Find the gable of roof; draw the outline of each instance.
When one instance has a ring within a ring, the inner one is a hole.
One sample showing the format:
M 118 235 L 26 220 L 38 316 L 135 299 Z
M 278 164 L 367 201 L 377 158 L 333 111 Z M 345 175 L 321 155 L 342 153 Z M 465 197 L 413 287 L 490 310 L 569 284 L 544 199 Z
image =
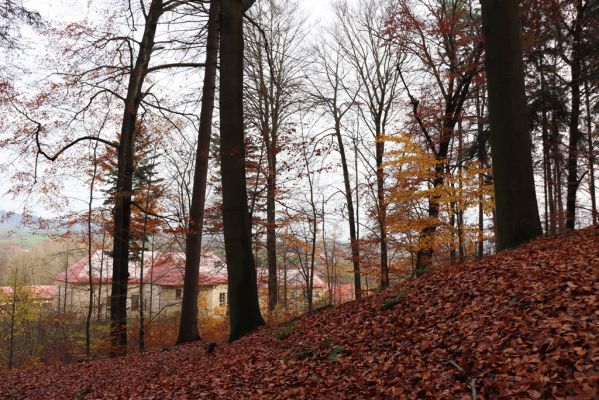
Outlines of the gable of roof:
M 180 252 L 147 252 L 142 270 L 140 261 L 129 261 L 129 283 L 139 283 L 143 277 L 143 282 L 164 286 L 183 286 L 183 282 L 185 266 L 185 254 Z M 207 252 L 202 255 L 200 266 L 200 286 L 220 284 L 227 282 L 225 265 L 216 255 Z M 91 282 L 96 283 L 104 283 L 108 284 L 112 282 L 113 258 L 104 252 L 98 250 L 92 254 Z M 90 280 L 89 267 L 89 257 L 85 256 L 76 262 L 65 271 L 58 274 L 53 278 L 57 281 L 75 284 L 88 284 Z

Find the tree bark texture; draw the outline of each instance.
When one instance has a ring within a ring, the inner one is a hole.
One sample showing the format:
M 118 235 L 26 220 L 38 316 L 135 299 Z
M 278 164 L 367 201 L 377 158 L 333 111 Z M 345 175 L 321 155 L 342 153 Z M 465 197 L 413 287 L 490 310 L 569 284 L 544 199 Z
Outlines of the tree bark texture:
M 224 233 L 228 275 L 228 287 L 230 314 L 230 341 L 236 340 L 264 324 L 259 308 L 255 262 L 252 251 L 251 240 L 251 232 L 247 196 L 244 138 L 243 103 L 243 32 L 242 21 L 245 8 L 244 2 L 237 0 L 222 0 L 220 17 L 221 35 L 220 49 L 221 59 L 220 90 L 220 147 Z
M 127 347 L 127 321 L 126 316 L 127 294 L 129 274 L 128 269 L 129 260 L 132 178 L 134 167 L 134 145 L 137 126 L 138 111 L 142 98 L 142 87 L 147 73 L 155 38 L 158 21 L 162 13 L 162 0 L 152 0 L 146 19 L 144 31 L 136 61 L 129 79 L 118 152 L 117 175 L 114 214 L 114 224 L 113 267 L 110 306 L 110 334 L 111 340 L 110 357 L 126 354 Z
M 189 217 L 189 225 L 186 237 L 186 258 L 181 315 L 177 344 L 194 341 L 200 339 L 197 323 L 199 287 L 199 270 L 201 258 L 202 240 L 209 159 L 209 155 L 216 84 L 220 23 L 219 19 L 220 9 L 220 0 L 211 0 L 210 4 L 206 50 L 206 57 L 201 108 L 200 113 L 200 124 L 198 132 L 198 142 L 196 154 L 194 179 Z
M 531 150 L 532 146 L 528 123 L 527 108 L 524 84 L 524 69 L 522 53 L 521 30 L 517 0 L 482 0 L 483 29 L 485 37 L 486 57 L 485 61 L 488 87 L 494 183 L 495 187 L 497 236 L 496 241 L 498 251 L 517 246 L 534 238 L 542 233 L 534 185 Z
M 338 148 L 341 159 L 344 181 L 344 185 L 346 201 L 348 212 L 348 220 L 350 235 L 352 259 L 353 266 L 354 284 L 355 295 L 356 299 L 361 298 L 361 286 L 360 263 L 360 255 L 359 244 L 357 239 L 355 217 L 349 173 L 344 145 L 341 133 L 341 122 L 337 119 L 335 123 L 335 133 L 337 140 Z

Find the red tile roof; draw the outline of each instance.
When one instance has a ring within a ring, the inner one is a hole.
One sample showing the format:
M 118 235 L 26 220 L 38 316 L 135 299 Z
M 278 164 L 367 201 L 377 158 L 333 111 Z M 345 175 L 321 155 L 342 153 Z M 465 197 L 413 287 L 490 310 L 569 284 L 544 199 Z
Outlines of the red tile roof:
M 25 286 L 25 288 L 29 289 L 34 297 L 38 299 L 50 300 L 54 298 L 56 294 L 56 286 L 52 285 L 32 285 L 30 286 Z M 13 288 L 9 286 L 0 287 L 0 292 L 7 294 L 13 294 Z
M 185 265 L 185 254 L 177 252 L 148 252 L 145 257 L 143 272 L 143 282 L 164 286 L 183 286 L 183 281 Z M 217 255 L 205 252 L 202 256 L 200 267 L 200 285 L 209 286 L 227 283 L 225 266 Z M 111 283 L 112 277 L 112 258 L 99 250 L 92 255 L 92 283 Z M 54 279 L 61 282 L 87 284 L 89 280 L 89 261 L 87 255 L 71 266 L 68 270 L 56 275 Z M 140 283 L 142 275 L 139 261 L 129 261 L 129 283 Z
M 185 263 L 185 254 L 180 252 L 148 252 L 145 257 L 143 272 L 144 282 L 162 286 L 183 286 Z M 225 263 L 215 254 L 206 252 L 202 256 L 200 264 L 200 286 L 211 286 L 227 284 L 227 272 Z M 112 258 L 99 250 L 92 255 L 92 283 L 111 283 L 112 273 Z M 73 264 L 68 270 L 54 276 L 55 281 L 63 282 L 72 283 L 85 284 L 89 283 L 88 264 L 88 257 L 86 256 Z M 305 281 L 301 270 L 289 267 L 287 271 L 287 281 L 289 285 L 299 287 L 303 286 Z M 140 262 L 131 260 L 129 264 L 130 283 L 139 283 L 141 279 Z M 258 269 L 258 281 L 260 286 L 267 286 L 267 271 L 263 269 Z M 326 286 L 322 279 L 315 275 L 313 279 L 314 288 L 322 288 Z M 279 272 L 279 280 L 283 280 L 283 268 Z

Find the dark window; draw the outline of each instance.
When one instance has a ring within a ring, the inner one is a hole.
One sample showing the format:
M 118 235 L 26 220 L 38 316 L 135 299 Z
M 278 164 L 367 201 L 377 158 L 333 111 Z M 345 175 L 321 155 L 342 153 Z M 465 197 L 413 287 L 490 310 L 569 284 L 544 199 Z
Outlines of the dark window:
M 221 306 L 225 304 L 226 304 L 226 294 L 225 292 L 221 292 L 220 294 L 219 292 L 219 305 Z
M 178 288 L 179 289 L 176 289 L 175 293 L 175 297 L 176 299 L 180 299 L 182 296 L 182 289 Z

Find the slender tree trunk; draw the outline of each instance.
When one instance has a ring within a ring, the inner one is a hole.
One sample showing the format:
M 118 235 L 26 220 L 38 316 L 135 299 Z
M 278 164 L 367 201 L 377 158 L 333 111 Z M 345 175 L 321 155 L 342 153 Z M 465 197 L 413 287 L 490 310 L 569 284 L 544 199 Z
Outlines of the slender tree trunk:
M 11 320 L 10 329 L 9 351 L 8 364 L 8 368 L 9 370 L 13 368 L 14 356 L 14 333 L 16 317 L 17 288 L 17 284 L 18 266 L 15 268 L 14 275 L 13 289 L 12 304 Z
M 91 323 L 94 307 L 93 303 L 94 299 L 93 270 L 92 258 L 93 254 L 92 250 L 93 250 L 92 242 L 93 238 L 92 228 L 93 196 L 94 186 L 97 173 L 97 148 L 98 142 L 95 142 L 93 152 L 93 168 L 89 192 L 87 227 L 88 232 L 88 285 L 89 289 L 88 310 L 86 318 L 85 331 L 85 343 L 86 355 L 89 359 L 91 351 Z
M 531 151 L 532 145 L 528 125 L 527 107 L 524 84 L 524 67 L 522 55 L 521 32 L 517 0 L 481 0 L 486 54 L 486 66 L 489 102 L 489 110 L 492 138 L 493 167 L 497 218 L 497 251 L 517 246 L 536 237 L 542 233 L 535 192 Z
M 480 164 L 481 170 L 479 174 L 478 218 L 477 258 L 482 258 L 484 255 L 484 196 L 482 189 L 485 183 L 485 179 L 483 171 L 487 164 L 487 160 L 486 141 L 484 135 L 484 118 L 485 114 L 484 109 L 484 104 L 481 98 L 481 90 L 484 94 L 484 86 L 482 90 L 479 86 L 476 93 L 475 103 L 477 119 L 477 157 Z
M 562 179 L 561 156 L 560 147 L 559 149 L 560 141 L 559 128 L 557 120 L 556 111 L 552 111 L 552 120 L 551 124 L 552 130 L 551 134 L 553 159 L 555 164 L 554 173 L 555 191 L 555 198 L 554 202 L 557 206 L 556 216 L 557 222 L 557 230 L 561 232 L 564 227 L 564 216 L 563 195 L 562 190 L 563 186 Z
M 287 310 L 288 308 L 287 286 L 287 269 L 286 250 L 285 253 L 283 263 L 283 269 L 284 267 L 283 274 L 283 293 L 284 309 Z
M 377 131 L 380 131 L 377 135 L 377 141 L 375 145 L 376 171 L 378 208 L 380 252 L 380 288 L 388 288 L 390 281 L 389 276 L 388 253 L 387 237 L 386 216 L 386 205 L 384 179 L 383 156 L 384 158 L 384 142 L 381 138 L 380 127 L 377 126 Z
M 154 242 L 155 238 L 153 234 L 152 236 L 151 247 L 151 261 L 149 269 L 150 269 L 150 273 L 149 286 L 150 284 L 149 303 L 148 312 L 151 319 L 153 319 L 153 310 L 154 288 L 154 276 L 153 278 L 154 270 L 154 263 L 155 259 Z
M 106 232 L 103 228 L 102 233 L 102 243 L 100 259 L 100 263 L 98 283 L 97 312 L 97 318 L 96 316 L 97 321 L 102 321 L 102 294 L 103 274 L 104 260 L 104 256 L 106 237 Z
M 542 137 L 543 157 L 544 173 L 546 189 L 546 207 L 548 210 L 548 219 L 546 215 L 546 234 L 553 236 L 556 234 L 556 213 L 554 197 L 554 182 L 552 173 L 550 149 L 549 128 L 549 124 L 547 116 L 547 110 L 542 110 Z M 544 91 L 544 78 L 542 73 L 541 76 L 541 82 L 542 86 L 541 90 Z
M 569 129 L 568 162 L 567 164 L 568 170 L 567 193 L 566 198 L 566 229 L 574 229 L 576 220 L 576 193 L 579 185 L 578 176 L 578 150 L 581 133 L 578 126 L 580 117 L 580 90 L 581 62 L 577 51 L 575 50 L 572 61 L 571 70 L 571 107 Z
M 278 302 L 276 246 L 276 212 L 275 208 L 276 192 L 276 144 L 273 139 L 267 138 L 269 142 L 267 146 L 268 173 L 267 178 L 267 210 L 266 233 L 266 243 L 268 270 L 268 308 L 269 312 L 274 310 Z
M 220 124 L 221 128 L 220 147 L 223 207 L 224 236 L 228 275 L 228 291 L 230 303 L 230 341 L 236 340 L 264 324 L 259 307 L 255 261 L 252 252 L 251 227 L 247 199 L 243 106 L 243 13 L 253 2 L 246 3 L 239 0 L 222 0 L 220 17 L 221 37 L 220 47 L 221 61 L 220 88 Z
M 202 99 L 202 105 L 200 113 L 200 125 L 198 133 L 198 142 L 196 155 L 194 179 L 191 204 L 189 214 L 189 229 L 186 239 L 186 259 L 181 316 L 177 344 L 184 343 L 200 339 L 197 323 L 199 287 L 199 269 L 201 257 L 202 239 L 208 171 L 208 166 L 216 83 L 219 40 L 219 28 L 220 0 L 211 0 L 208 23 L 208 32 L 206 50 L 206 64 L 204 76 Z
M 463 224 L 464 204 L 463 179 L 463 156 L 464 152 L 463 147 L 463 132 L 461 120 L 458 120 L 458 133 L 459 131 L 458 140 L 458 190 L 457 211 L 456 215 L 457 221 L 457 228 L 458 248 L 459 262 L 463 262 L 464 258 L 464 245 Z
M 590 100 L 590 87 L 587 79 L 585 82 L 585 95 L 586 117 L 588 161 L 589 167 L 589 189 L 591 201 L 592 222 L 594 226 L 598 221 L 598 214 L 597 209 L 595 188 L 594 147 L 593 143 L 592 118 Z
M 315 266 L 316 241 L 317 235 L 317 223 L 316 206 L 314 201 L 313 196 L 311 196 L 312 208 L 312 229 L 311 252 L 311 256 L 309 268 L 308 280 L 307 284 L 308 292 L 308 310 L 311 311 L 313 310 L 313 286 Z
M 308 310 L 313 311 L 313 282 L 315 267 L 315 260 L 318 222 L 317 219 L 317 206 L 314 194 L 314 182 L 310 170 L 310 161 L 306 153 L 305 143 L 302 148 L 308 181 L 309 184 L 310 196 L 311 218 L 308 220 L 311 224 L 311 246 L 310 263 L 308 267 L 307 282 L 307 286 Z
M 327 283 L 327 296 L 330 304 L 333 304 L 333 282 L 332 277 L 333 273 L 332 266 L 332 255 L 329 254 L 329 247 L 327 243 L 326 236 L 325 210 L 325 199 L 323 198 L 321 207 L 322 223 L 321 234 L 322 232 L 322 243 L 323 251 L 325 258 L 326 275 Z
M 568 173 L 566 202 L 566 229 L 574 229 L 576 221 L 576 195 L 579 184 L 578 175 L 578 152 L 579 142 L 582 136 L 579 127 L 581 99 L 580 86 L 580 80 L 582 73 L 582 56 L 581 52 L 582 40 L 582 0 L 576 0 L 577 15 L 572 30 L 572 46 L 573 48 L 570 62 L 571 74 L 571 105 L 569 127 L 568 164 Z
M 456 261 L 457 248 L 456 241 L 456 232 L 455 234 L 456 228 L 457 210 L 455 202 L 450 202 L 450 214 L 451 212 L 449 226 L 451 227 L 452 233 L 452 247 L 450 251 L 450 263 L 455 265 Z
M 111 328 L 110 333 L 111 341 L 110 356 L 113 357 L 125 354 L 127 350 L 127 290 L 129 275 L 128 268 L 129 260 L 131 205 L 132 179 L 134 167 L 134 145 L 137 128 L 137 121 L 139 106 L 142 99 L 142 88 L 149 64 L 154 42 L 158 21 L 162 13 L 162 0 L 152 0 L 145 23 L 144 32 L 140 44 L 137 58 L 129 79 L 118 152 L 117 177 L 114 213 L 114 227 L 113 264 L 110 306 Z
M 352 258 L 354 281 L 355 298 L 357 299 L 361 298 L 361 286 L 360 263 L 360 254 L 359 243 L 357 239 L 354 208 L 353 203 L 350 179 L 346 156 L 345 149 L 341 133 L 341 126 L 339 118 L 335 117 L 335 133 L 337 140 L 339 152 L 341 159 L 344 181 L 344 185 L 346 201 L 348 212 L 348 220 L 350 235 Z
M 148 222 L 148 214 L 144 212 L 144 217 L 142 237 L 140 260 L 140 271 L 139 294 L 139 327 L 138 350 L 141 352 L 145 351 L 145 330 L 144 289 L 145 283 L 144 278 L 145 252 Z M 149 198 L 150 194 L 150 186 L 153 174 L 148 177 L 148 182 L 145 196 L 144 209 L 148 210 L 150 206 L 150 202 Z M 156 147 L 154 150 L 153 160 L 156 156 Z
M 67 243 L 66 253 L 65 268 L 65 282 L 64 293 L 63 310 L 63 314 L 66 315 L 67 309 L 67 299 L 68 279 L 68 270 L 70 265 L 69 264 L 69 244 Z

